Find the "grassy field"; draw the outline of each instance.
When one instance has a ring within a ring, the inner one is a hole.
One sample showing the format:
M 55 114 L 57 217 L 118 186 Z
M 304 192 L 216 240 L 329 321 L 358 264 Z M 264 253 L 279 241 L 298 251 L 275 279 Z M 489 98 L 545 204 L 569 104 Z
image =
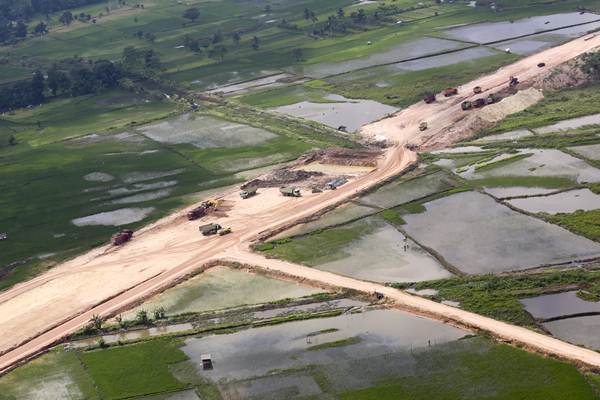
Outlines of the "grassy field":
M 557 224 L 575 233 L 596 241 L 600 241 L 600 209 L 588 211 L 579 210 L 569 214 L 544 215 L 544 218 L 549 222 Z

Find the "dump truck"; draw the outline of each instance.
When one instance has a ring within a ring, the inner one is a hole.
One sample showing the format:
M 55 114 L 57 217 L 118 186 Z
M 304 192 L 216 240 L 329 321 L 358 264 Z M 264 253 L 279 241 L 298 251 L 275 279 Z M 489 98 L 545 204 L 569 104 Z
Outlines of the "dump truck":
M 424 96 L 423 101 L 428 104 L 435 102 L 436 100 L 435 94 L 426 94 L 428 95 Z
M 509 87 L 514 87 L 519 84 L 519 81 L 517 77 L 511 76 L 509 82 Z
M 473 92 L 476 94 L 482 93 L 482 88 L 480 86 L 476 86 L 473 88 Z
M 119 232 L 114 234 L 111 238 L 112 243 L 113 245 L 118 246 L 123 244 L 127 242 L 131 239 L 133 235 L 133 231 L 129 229 L 124 229 Z
M 486 104 L 493 104 L 499 101 L 501 99 L 495 94 L 489 94 L 486 99 Z
M 338 177 L 327 183 L 326 186 L 331 190 L 335 190 L 338 188 L 337 187 L 341 186 L 346 183 L 348 182 L 347 178 L 343 177 Z
M 472 102 L 467 100 L 462 102 L 461 105 L 462 110 L 467 111 L 465 110 L 470 110 L 472 107 Z
M 246 199 L 251 197 L 257 194 L 257 188 L 246 188 L 248 189 L 241 190 L 239 194 L 242 199 Z
M 203 225 L 199 227 L 199 231 L 201 232 L 203 236 L 208 236 L 212 235 L 217 234 L 218 231 L 222 229 L 222 228 L 219 224 L 215 223 L 211 223 L 209 224 Z
M 536 65 L 540 68 L 545 67 L 546 64 L 543 62 L 541 62 Z
M 219 230 L 218 234 L 219 236 L 223 236 L 231 233 L 232 231 L 233 230 L 229 227 L 227 228 L 226 228 Z
M 458 89 L 456 88 L 446 88 L 444 91 L 444 96 L 447 97 L 453 96 L 458 94 Z
M 197 207 L 188 212 L 187 215 L 188 220 L 191 221 L 198 219 L 206 215 L 211 208 L 216 208 L 218 203 L 217 202 L 217 201 L 212 200 L 208 200 L 203 202 Z
M 480 108 L 486 105 L 486 99 L 484 98 L 478 98 L 472 102 L 472 107 L 475 108 Z
M 301 195 L 300 189 L 296 187 L 282 187 L 280 188 L 280 192 L 283 196 L 294 197 L 300 197 Z
M 428 123 L 424 121 L 422 122 L 420 122 L 419 126 L 419 130 L 422 131 L 424 131 L 428 129 Z

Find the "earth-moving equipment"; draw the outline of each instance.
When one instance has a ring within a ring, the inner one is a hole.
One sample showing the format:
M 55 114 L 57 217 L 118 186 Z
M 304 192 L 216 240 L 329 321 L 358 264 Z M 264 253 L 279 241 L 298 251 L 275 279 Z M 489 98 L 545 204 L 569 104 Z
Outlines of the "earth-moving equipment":
M 113 245 L 118 246 L 123 244 L 127 242 L 131 239 L 133 235 L 133 231 L 129 229 L 124 229 L 119 232 L 114 234 L 111 238 L 111 241 Z
M 292 197 L 301 197 L 301 193 L 299 188 L 295 187 L 282 187 L 280 188 L 280 192 L 283 196 Z
M 428 129 L 428 125 L 427 122 L 423 121 L 424 122 L 420 122 L 419 126 L 419 130 L 422 131 L 424 131 Z
M 218 231 L 222 229 L 222 228 L 219 224 L 215 223 L 211 223 L 205 225 L 199 226 L 199 230 L 202 234 L 204 236 L 208 236 L 212 235 L 217 234 Z
M 231 233 L 232 231 L 233 230 L 229 227 L 222 229 L 218 231 L 218 235 L 221 236 L 223 236 Z
M 246 199 L 251 197 L 257 194 L 257 188 L 249 188 L 241 190 L 239 194 L 242 199 Z
M 458 93 L 458 89 L 456 88 L 446 88 L 444 91 L 444 96 L 447 97 L 448 97 L 459 94 Z
M 436 100 L 435 94 L 426 94 L 428 95 L 424 96 L 423 101 L 428 104 L 435 102 Z

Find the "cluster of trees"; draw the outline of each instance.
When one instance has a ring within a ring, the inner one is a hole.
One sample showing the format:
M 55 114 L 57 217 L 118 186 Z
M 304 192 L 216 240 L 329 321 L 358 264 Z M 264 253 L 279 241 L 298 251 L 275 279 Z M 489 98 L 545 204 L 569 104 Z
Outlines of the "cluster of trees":
M 160 67 L 160 59 L 153 50 L 139 49 L 132 47 L 126 47 L 123 52 L 122 58 L 118 63 L 107 60 L 88 61 L 81 59 L 67 59 L 53 65 L 45 74 L 41 71 L 36 71 L 30 80 L 21 81 L 9 86 L 0 87 L 0 112 L 41 104 L 45 99 L 45 93 L 50 93 L 54 96 L 77 96 L 99 92 L 103 90 L 120 86 L 131 91 L 133 83 L 132 79 L 147 78 L 154 76 Z
M 593 52 L 585 53 L 582 57 L 583 64 L 582 65 L 583 70 L 591 76 L 595 80 L 600 81 L 600 52 L 598 51 Z
M 93 4 L 104 2 L 106 0 L 0 0 L 0 18 L 1 18 L 11 21 L 17 21 L 21 20 L 26 21 L 37 14 L 49 14 L 58 11 Z

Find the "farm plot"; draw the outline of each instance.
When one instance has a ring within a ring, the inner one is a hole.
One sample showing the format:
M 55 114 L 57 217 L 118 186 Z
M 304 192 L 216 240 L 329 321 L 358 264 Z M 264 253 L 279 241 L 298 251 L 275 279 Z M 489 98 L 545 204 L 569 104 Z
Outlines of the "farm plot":
M 580 210 L 588 211 L 600 208 L 600 196 L 587 189 L 580 189 L 549 195 L 509 200 L 508 202 L 515 207 L 529 212 L 536 213 L 542 212 L 551 214 L 564 213 L 571 213 Z
M 587 347 L 596 350 L 600 349 L 600 336 L 597 334 L 600 329 L 600 315 L 595 315 L 591 316 L 586 316 L 563 319 L 543 323 L 543 325 L 552 335 L 569 342 Z
M 591 115 L 575 118 L 564 120 L 559 122 L 552 125 L 542 127 L 533 129 L 534 132 L 538 134 L 543 134 L 563 131 L 570 130 L 586 126 L 592 125 L 596 125 L 600 124 L 600 113 Z
M 160 307 L 164 308 L 167 315 L 174 315 L 191 312 L 199 312 L 281 300 L 287 298 L 301 297 L 321 292 L 321 290 L 295 283 L 281 281 L 254 274 L 223 267 L 214 267 L 150 299 L 134 309 L 124 314 L 124 318 L 132 319 L 138 310 L 151 311 Z
M 573 315 L 585 313 L 591 313 L 595 312 L 600 313 L 600 302 L 586 301 L 577 296 L 577 291 L 563 292 L 522 299 L 520 301 L 529 313 L 536 319 L 550 319 L 558 317 L 567 317 Z
M 595 160 L 600 160 L 600 144 L 593 144 L 591 145 L 584 145 L 580 146 L 570 147 L 567 149 L 579 155 L 588 159 Z
M 521 214 L 497 203 L 487 196 L 472 192 L 464 192 L 423 204 L 427 210 L 423 213 L 403 215 L 406 231 L 418 241 L 440 253 L 449 263 L 468 274 L 479 274 L 524 269 L 542 265 L 595 257 L 600 255 L 600 245 L 575 235 L 561 228 Z

